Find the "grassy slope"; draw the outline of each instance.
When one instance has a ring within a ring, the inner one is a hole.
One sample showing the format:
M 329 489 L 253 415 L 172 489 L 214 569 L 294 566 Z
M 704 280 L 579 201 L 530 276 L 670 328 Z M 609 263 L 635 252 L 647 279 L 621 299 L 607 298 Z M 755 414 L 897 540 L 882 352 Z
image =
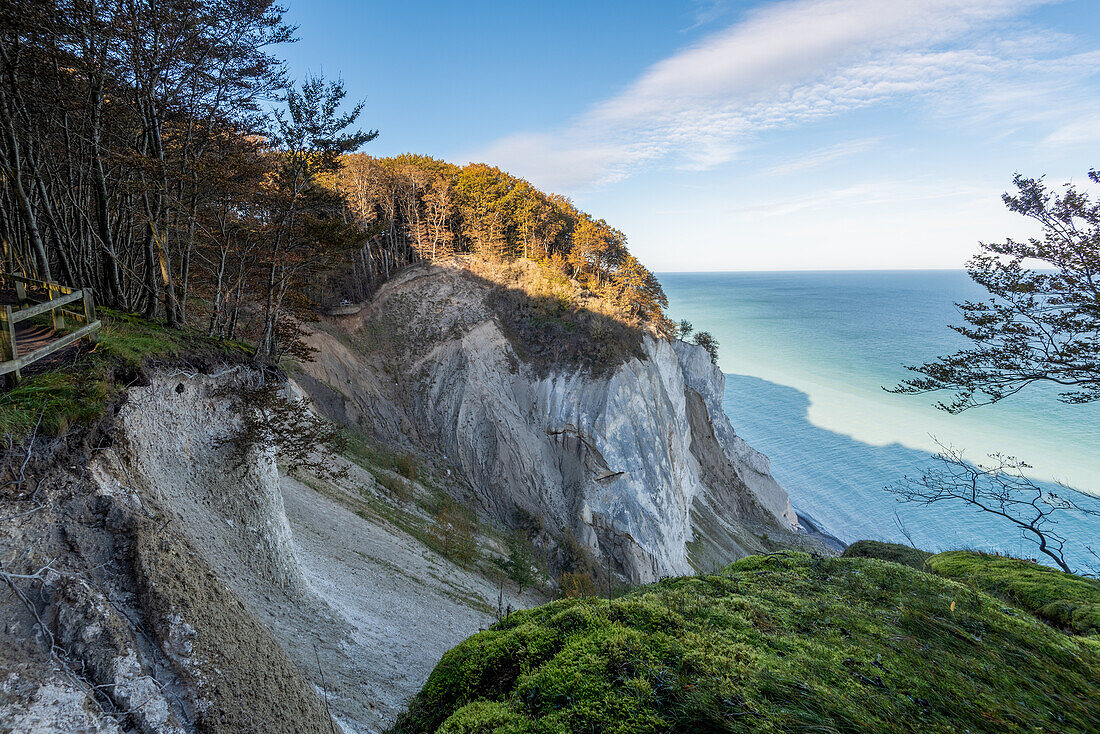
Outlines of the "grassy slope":
M 542 374 L 555 367 L 584 368 L 597 375 L 608 374 L 631 358 L 644 359 L 646 355 L 641 345 L 645 328 L 624 315 L 614 303 L 587 290 L 551 268 L 529 260 L 499 263 L 470 258 L 464 262 L 474 277 L 494 286 L 488 301 L 500 322 L 504 333 L 521 359 Z
M 928 559 L 928 569 L 939 575 L 957 580 L 1005 599 L 1051 624 L 1076 634 L 1100 636 L 1100 581 L 1062 572 L 1033 562 L 984 554 L 958 551 L 942 553 Z
M 897 564 L 871 559 L 814 559 L 801 553 L 742 559 L 718 575 L 665 580 L 613 601 L 568 599 L 514 615 L 447 652 L 395 732 L 686 732 L 956 732 L 1094 732 L 1100 729 L 1100 650 L 1016 611 L 997 598 L 955 582 Z
M 854 543 L 845 549 L 843 556 L 851 558 L 876 558 L 880 560 L 886 560 L 909 566 L 918 570 L 924 570 L 926 561 L 934 554 L 905 545 L 869 540 L 862 540 Z
M 934 554 L 904 545 L 865 540 L 856 542 L 846 549 L 844 556 L 874 558 L 895 562 L 955 580 L 999 597 L 1044 621 L 1073 634 L 1095 636 L 1100 643 L 1100 580 L 1069 574 L 1035 562 L 969 551 L 954 551 Z
M 238 343 L 217 341 L 186 332 L 167 328 L 133 315 L 104 310 L 101 315 L 103 326 L 97 335 L 95 345 L 89 350 L 82 347 L 76 356 L 46 370 L 29 375 L 14 388 L 0 392 L 0 435 L 21 437 L 31 432 L 40 419 L 39 432 L 57 436 L 63 434 L 73 425 L 91 423 L 100 417 L 109 401 L 128 385 L 139 380 L 141 367 L 149 361 L 208 361 L 212 359 L 239 360 L 247 355 L 247 348 Z

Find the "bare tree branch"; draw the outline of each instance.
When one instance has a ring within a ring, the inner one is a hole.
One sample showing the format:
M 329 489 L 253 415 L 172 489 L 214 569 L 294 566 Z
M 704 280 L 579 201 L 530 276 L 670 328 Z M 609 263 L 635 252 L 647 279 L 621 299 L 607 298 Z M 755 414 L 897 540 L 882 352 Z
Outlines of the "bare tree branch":
M 1069 497 L 1045 489 L 1026 475 L 1029 465 L 1017 458 L 1000 454 L 990 454 L 987 463 L 975 464 L 966 461 L 961 450 L 940 444 L 941 451 L 934 456 L 935 464 L 918 477 L 907 477 L 885 488 L 902 501 L 928 505 L 944 502 L 961 503 L 1002 518 L 1014 525 L 1063 571 L 1074 572 L 1065 559 L 1066 538 L 1056 531 L 1058 517 L 1068 512 L 1100 517 L 1100 511 L 1080 506 Z

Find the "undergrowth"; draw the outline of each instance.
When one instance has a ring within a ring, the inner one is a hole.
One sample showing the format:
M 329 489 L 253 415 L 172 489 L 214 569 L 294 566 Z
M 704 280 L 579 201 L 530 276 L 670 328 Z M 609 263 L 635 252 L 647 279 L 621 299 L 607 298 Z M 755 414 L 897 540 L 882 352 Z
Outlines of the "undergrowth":
M 141 368 L 148 362 L 209 362 L 213 360 L 238 360 L 248 356 L 248 348 L 241 343 L 216 341 L 197 334 L 168 328 L 131 314 L 103 309 L 100 317 L 103 324 L 90 348 L 85 343 L 42 366 L 33 365 L 25 371 L 25 378 L 15 386 L 0 392 L 0 434 L 18 440 L 34 431 L 55 436 L 63 435 L 73 426 L 93 422 L 102 416 L 106 405 L 125 387 L 142 382 Z
M 843 557 L 872 558 L 894 562 L 909 566 L 917 570 L 925 570 L 925 562 L 934 554 L 909 546 L 900 544 L 869 540 L 860 540 L 847 547 L 843 553 Z
M 642 325 L 625 316 L 611 303 L 549 268 L 531 261 L 493 264 L 489 262 L 473 261 L 468 265 L 475 277 L 483 278 L 491 288 L 488 303 L 495 313 L 507 338 L 520 358 L 541 373 L 562 365 L 585 369 L 596 375 L 608 374 L 631 358 L 646 359 L 642 344 L 644 332 Z
M 398 452 L 371 441 L 356 431 L 346 430 L 344 438 L 344 455 L 351 460 L 369 470 L 383 470 L 395 472 L 408 480 L 416 481 L 420 478 L 421 468 L 415 455 L 409 452 Z

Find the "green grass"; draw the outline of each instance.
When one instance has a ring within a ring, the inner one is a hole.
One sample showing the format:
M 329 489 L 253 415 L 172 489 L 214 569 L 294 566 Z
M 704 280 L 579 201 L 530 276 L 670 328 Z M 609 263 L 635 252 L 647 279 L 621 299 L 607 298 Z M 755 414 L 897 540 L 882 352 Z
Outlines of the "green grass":
M 843 556 L 850 558 L 874 558 L 902 564 L 918 570 L 925 570 L 925 562 L 934 554 L 901 544 L 867 540 L 862 540 L 854 543 L 845 550 Z
M 394 451 L 370 440 L 357 431 L 347 430 L 344 433 L 345 444 L 344 455 L 367 470 L 384 470 L 394 472 L 409 480 L 416 481 L 420 478 L 420 466 L 415 456 L 411 453 Z
M 515 614 L 446 653 L 393 731 L 495 734 L 590 732 L 625 734 L 709 732 L 1100 732 L 1100 648 L 1087 639 L 1065 635 L 974 588 L 897 564 L 862 558 L 815 559 L 803 553 L 747 557 L 716 575 L 664 580 L 615 600 L 565 599 Z
M 211 358 L 240 359 L 247 355 L 249 348 L 237 342 L 220 342 L 187 332 L 168 328 L 133 315 L 104 309 L 101 314 L 102 326 L 91 349 L 60 366 L 30 374 L 15 387 L 0 392 L 0 435 L 21 438 L 29 434 L 41 420 L 38 432 L 55 436 L 64 435 L 72 426 L 91 423 L 100 418 L 110 400 L 129 384 L 139 379 L 141 368 L 149 361 L 174 362 L 198 356 L 203 362 Z
M 1089 635 L 1100 635 L 1100 581 L 1062 572 L 1033 562 L 967 551 L 954 551 L 933 555 L 928 562 L 929 568 L 939 575 L 957 580 L 980 590 L 999 596 L 1051 624 L 1076 634 Z

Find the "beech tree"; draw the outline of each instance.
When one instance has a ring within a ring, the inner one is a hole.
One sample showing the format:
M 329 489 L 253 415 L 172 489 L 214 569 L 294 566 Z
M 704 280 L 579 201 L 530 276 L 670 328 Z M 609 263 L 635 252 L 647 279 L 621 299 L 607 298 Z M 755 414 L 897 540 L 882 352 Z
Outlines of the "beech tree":
M 910 369 L 922 375 L 893 388 L 895 392 L 913 394 L 951 390 L 953 397 L 938 406 L 953 413 L 997 402 L 1039 382 L 1061 387 L 1060 399 L 1067 403 L 1086 403 L 1100 399 L 1100 203 L 1073 185 L 1066 185 L 1060 194 L 1049 190 L 1042 178 L 1015 176 L 1016 192 L 1003 196 L 1007 208 L 1041 224 L 1042 235 L 1023 241 L 1009 239 L 1002 243 L 985 243 L 967 266 L 971 278 L 988 292 L 987 300 L 957 304 L 966 323 L 953 328 L 972 342 L 969 348 Z M 1100 184 L 1100 172 L 1092 170 L 1088 177 Z
M 11 0 L 0 5 L 0 239 L 6 244 L 7 269 L 95 291 L 98 302 L 186 328 L 201 319 L 210 335 L 253 339 L 259 343 L 258 359 L 274 359 L 295 345 L 294 315 L 306 317 L 331 268 L 354 258 L 347 245 L 362 240 L 343 194 L 331 185 L 341 159 L 375 134 L 347 132 L 362 108 L 341 112 L 343 85 L 309 77 L 299 88 L 288 84 L 284 63 L 271 50 L 295 39 L 280 6 L 271 0 L 129 0 L 125 2 L 86 2 L 82 0 Z
M 301 297 L 307 290 L 311 275 L 331 268 L 337 255 L 341 254 L 341 242 L 348 243 L 350 233 L 342 231 L 339 213 L 343 200 L 333 196 L 335 190 L 320 184 L 324 177 L 334 175 L 339 169 L 341 156 L 353 151 L 377 136 L 377 131 L 349 131 L 364 107 L 361 101 L 345 112 L 339 110 L 346 93 L 342 80 L 327 82 L 322 75 L 308 77 L 299 87 L 291 86 L 286 91 L 286 110 L 275 110 L 270 137 L 275 165 L 267 187 L 270 224 L 266 229 L 269 245 L 261 250 L 265 275 L 265 297 L 262 332 L 257 351 L 258 358 L 275 360 L 296 334 L 298 318 L 283 322 L 284 308 L 288 295 Z M 290 331 L 291 339 L 280 339 L 280 327 Z
M 461 167 L 423 156 L 406 155 L 380 159 L 358 154 L 345 156 L 333 184 L 348 200 L 351 214 L 365 232 L 352 264 L 342 277 L 357 297 L 364 297 L 396 268 L 414 261 L 470 252 L 501 261 L 522 257 L 534 259 L 616 303 L 627 320 L 650 324 L 662 335 L 673 335 L 674 327 L 663 314 L 668 301 L 656 277 L 629 253 L 625 234 L 579 210 L 565 197 L 543 193 L 526 181 L 482 163 Z
M 259 100 L 271 97 L 285 82 L 284 63 L 269 52 L 272 47 L 293 40 L 292 30 L 282 22 L 282 9 L 269 0 L 191 0 L 184 2 L 87 3 L 74 0 L 11 0 L 0 6 L 0 165 L 0 235 L 9 244 L 9 265 L 46 279 L 56 277 L 73 286 L 92 287 L 104 304 L 164 317 L 170 324 L 185 324 L 193 279 L 192 260 L 207 233 L 200 225 L 203 207 L 224 204 L 225 177 L 239 174 L 225 170 L 219 155 L 234 147 L 223 145 L 227 137 L 247 140 L 261 133 Z

